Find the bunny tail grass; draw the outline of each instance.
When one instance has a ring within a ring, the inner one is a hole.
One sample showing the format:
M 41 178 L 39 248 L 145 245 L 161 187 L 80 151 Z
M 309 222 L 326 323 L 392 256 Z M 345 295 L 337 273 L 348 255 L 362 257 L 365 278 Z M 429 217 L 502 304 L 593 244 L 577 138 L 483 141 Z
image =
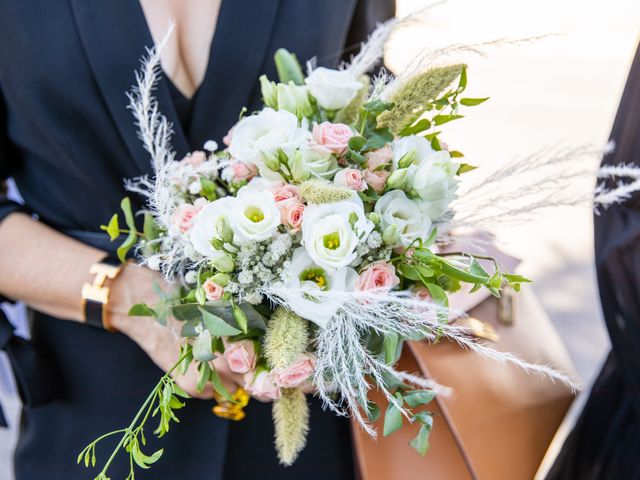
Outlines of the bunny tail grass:
M 274 312 L 269 322 L 264 341 L 264 353 L 268 363 L 271 368 L 285 368 L 291 364 L 298 355 L 305 352 L 309 341 L 308 322 L 293 312 L 282 307 L 278 307 Z
M 280 463 L 285 466 L 289 466 L 293 464 L 306 443 L 307 434 L 309 429 L 309 408 L 307 403 L 305 394 L 298 388 L 293 388 L 289 389 L 283 389 L 281 400 L 274 402 L 272 410 L 275 430 L 275 445 Z
M 306 180 L 300 187 L 300 192 L 304 199 L 309 203 L 321 204 L 326 203 L 332 203 L 350 199 L 353 195 L 353 191 L 347 188 L 336 186 L 324 180 L 314 179 L 316 180 Z

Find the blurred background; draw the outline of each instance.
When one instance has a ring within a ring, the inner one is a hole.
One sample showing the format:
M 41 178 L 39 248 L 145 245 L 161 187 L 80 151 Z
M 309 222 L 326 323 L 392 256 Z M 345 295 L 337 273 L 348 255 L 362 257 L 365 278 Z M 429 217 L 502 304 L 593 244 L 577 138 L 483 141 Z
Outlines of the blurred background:
M 397 33 L 387 47 L 386 62 L 393 71 L 400 71 L 422 50 L 462 43 L 476 43 L 505 37 L 516 38 L 553 34 L 558 35 L 518 46 L 505 46 L 489 50 L 487 58 L 467 58 L 469 79 L 468 97 L 492 97 L 482 106 L 467 110 L 465 119 L 449 124 L 443 139 L 453 148 L 464 152 L 468 162 L 478 166 L 495 164 L 559 143 L 569 146 L 606 143 L 633 55 L 640 39 L 640 3 L 636 0 L 540 0 L 525 2 L 502 0 L 454 0 L 430 9 L 423 22 Z M 522 273 L 535 281 L 533 288 L 562 336 L 582 378 L 586 394 L 609 347 L 600 312 L 593 262 L 592 211 L 588 208 L 556 209 L 523 226 L 498 232 L 501 242 L 509 252 L 523 259 Z M 0 429 L 0 480 L 12 480 L 10 460 L 15 438 L 15 430 Z M 17 422 L 18 405 L 10 385 L 0 383 L 0 396 L 12 426 Z M 434 2 L 419 0 L 397 0 L 399 17 Z M 582 188 L 591 191 L 594 185 L 586 179 Z M 590 167 L 595 170 L 599 161 L 595 159 Z

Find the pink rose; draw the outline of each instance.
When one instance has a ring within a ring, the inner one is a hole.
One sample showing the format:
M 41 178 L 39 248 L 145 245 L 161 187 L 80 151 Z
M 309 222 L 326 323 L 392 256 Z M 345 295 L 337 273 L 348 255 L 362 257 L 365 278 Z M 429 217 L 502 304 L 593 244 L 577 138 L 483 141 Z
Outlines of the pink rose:
M 186 156 L 182 159 L 181 163 L 193 166 L 194 167 L 200 166 L 207 158 L 205 152 L 201 151 L 196 151 Z
M 224 289 L 219 285 L 209 278 L 201 285 L 204 288 L 206 299 L 213 302 L 221 299 L 224 293 Z
M 297 186 L 289 184 L 285 184 L 283 185 L 272 189 L 273 196 L 277 205 L 287 201 L 292 200 L 301 201 L 301 197 L 299 189 Z
M 316 362 L 314 357 L 310 354 L 300 354 L 290 366 L 275 371 L 275 381 L 278 386 L 284 388 L 291 388 L 299 386 L 312 375 L 315 369 Z
M 230 144 L 232 140 L 233 134 L 235 127 L 234 125 L 223 138 L 223 142 L 227 148 Z
M 367 161 L 367 166 L 370 171 L 374 171 L 379 167 L 385 165 L 389 165 L 393 158 L 393 151 L 390 145 L 388 144 L 382 148 L 368 152 L 366 155 Z
M 291 228 L 293 232 L 297 232 L 301 227 L 303 219 L 304 211 L 306 207 L 303 203 L 292 200 L 287 202 L 286 201 L 282 210 L 280 211 L 284 213 L 284 218 L 282 219 L 282 223 L 287 225 Z
M 184 233 L 191 229 L 193 225 L 193 220 L 197 214 L 199 210 L 199 208 L 191 204 L 186 203 L 177 207 L 173 215 L 173 222 L 175 227 L 182 233 Z
M 347 148 L 349 139 L 353 136 L 353 132 L 349 126 L 344 124 L 338 123 L 324 122 L 320 124 L 314 124 L 312 131 L 312 137 L 315 143 L 334 153 L 340 153 Z
M 250 372 L 246 374 L 244 378 L 245 384 L 245 389 L 253 396 L 261 399 L 272 400 L 278 400 L 281 396 L 281 392 L 279 388 L 276 384 L 273 372 L 268 372 L 263 370 L 256 375 L 255 372 Z
M 257 175 L 258 171 L 256 165 L 239 162 L 230 166 L 233 172 L 234 181 L 238 182 L 242 180 L 249 180 Z
M 223 355 L 224 359 L 227 361 L 229 368 L 232 372 L 243 374 L 247 373 L 255 369 L 257 357 L 255 350 L 254 342 L 250 340 L 241 340 L 243 341 L 233 342 L 226 345 Z
M 396 274 L 394 266 L 384 261 L 380 261 L 369 265 L 365 269 L 359 276 L 356 282 L 356 289 L 360 291 L 379 289 L 384 289 L 389 290 L 400 283 L 400 281 Z
M 362 173 L 358 170 L 351 168 L 347 168 L 342 170 L 341 170 L 335 175 L 334 179 L 334 183 L 339 186 L 348 188 L 357 191 L 364 191 L 367 187 L 367 183 L 363 180 Z
M 364 181 L 374 190 L 378 193 L 380 193 L 384 190 L 386 183 L 387 178 L 391 174 L 385 170 L 373 171 L 369 170 L 365 170 L 363 177 Z

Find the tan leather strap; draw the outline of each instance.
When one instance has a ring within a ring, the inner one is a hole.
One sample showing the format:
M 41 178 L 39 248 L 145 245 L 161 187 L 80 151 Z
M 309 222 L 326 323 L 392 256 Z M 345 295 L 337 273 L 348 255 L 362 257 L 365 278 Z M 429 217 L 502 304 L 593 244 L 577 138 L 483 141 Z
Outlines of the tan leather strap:
M 450 430 L 453 438 L 457 446 L 470 475 L 473 480 L 480 480 L 477 474 L 472 461 L 465 448 L 461 437 L 451 416 L 449 411 L 444 402 L 437 394 L 435 400 L 440 408 L 444 419 Z M 408 347 L 415 359 L 424 377 L 429 379 L 433 379 L 420 353 L 421 345 L 416 342 L 407 342 Z

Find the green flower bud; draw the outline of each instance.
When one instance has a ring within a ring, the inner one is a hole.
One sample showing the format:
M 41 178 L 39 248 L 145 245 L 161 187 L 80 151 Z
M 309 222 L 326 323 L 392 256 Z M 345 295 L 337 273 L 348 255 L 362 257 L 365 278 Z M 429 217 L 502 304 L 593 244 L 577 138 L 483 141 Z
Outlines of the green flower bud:
M 233 271 L 235 267 L 235 263 L 232 257 L 228 254 L 224 254 L 210 261 L 210 264 L 219 271 L 226 273 Z
M 405 168 L 399 169 L 392 173 L 388 178 L 386 184 L 389 188 L 396 189 L 404 189 L 407 182 L 408 176 L 408 170 Z
M 289 162 L 289 167 L 294 181 L 298 183 L 302 182 L 306 180 L 310 177 L 310 172 L 300 152 L 296 151 L 292 157 Z
M 277 154 L 268 154 L 263 152 L 262 155 L 263 161 L 266 168 L 273 171 L 278 171 L 280 168 L 280 162 Z
M 389 246 L 393 246 L 397 244 L 400 238 L 399 232 L 397 226 L 394 224 L 387 226 L 384 230 L 382 234 L 382 238 L 385 244 Z
M 220 216 L 217 223 L 216 227 L 220 240 L 224 243 L 231 243 L 233 240 L 234 233 L 230 226 L 228 221 L 225 216 Z
M 225 273 L 217 273 L 211 277 L 211 280 L 218 285 L 222 287 L 224 287 L 228 284 L 230 280 L 230 276 Z
M 380 222 L 380 217 L 377 213 L 373 212 L 372 212 L 368 214 L 368 218 L 374 225 L 378 225 Z
M 399 159 L 398 166 L 401 168 L 407 168 L 414 163 L 414 162 L 416 158 L 416 151 L 414 150 L 410 150 L 412 151 L 407 152 L 404 156 Z
M 277 89 L 275 82 L 269 81 L 265 74 L 259 78 L 263 100 L 266 107 L 277 109 L 278 106 Z
M 246 334 L 248 330 L 248 319 L 244 311 L 238 306 L 234 305 L 232 308 L 232 315 L 234 320 L 239 328 Z
M 289 84 L 277 84 L 277 101 L 279 110 L 285 110 L 295 114 L 299 118 L 313 116 L 313 108 L 309 100 L 309 95 L 306 86 L 297 86 L 290 82 Z
M 218 250 L 222 250 L 223 248 L 224 242 L 223 242 L 218 238 L 212 238 L 210 242 L 214 249 Z

